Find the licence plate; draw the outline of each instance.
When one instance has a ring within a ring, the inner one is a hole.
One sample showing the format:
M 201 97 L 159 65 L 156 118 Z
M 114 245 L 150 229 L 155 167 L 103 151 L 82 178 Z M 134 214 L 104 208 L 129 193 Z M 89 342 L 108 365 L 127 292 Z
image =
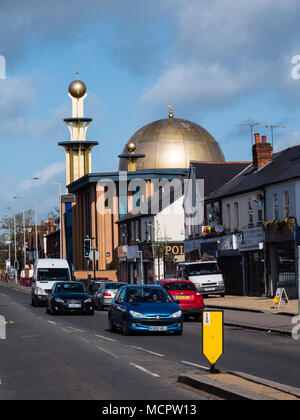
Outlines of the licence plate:
M 211 287 L 213 288 L 205 288 L 204 291 L 214 291 L 215 289 L 215 287 Z
M 190 298 L 190 296 L 176 296 L 176 300 L 189 300 Z
M 81 304 L 68 304 L 68 307 L 71 308 L 81 308 Z
M 149 327 L 149 330 L 152 331 L 167 331 L 167 327 L 155 326 L 151 327 Z

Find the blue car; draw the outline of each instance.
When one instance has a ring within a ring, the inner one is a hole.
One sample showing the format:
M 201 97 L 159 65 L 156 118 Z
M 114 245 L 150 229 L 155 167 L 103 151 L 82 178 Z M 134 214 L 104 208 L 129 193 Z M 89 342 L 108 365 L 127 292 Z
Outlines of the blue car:
M 178 305 L 162 286 L 128 285 L 120 288 L 109 308 L 108 314 L 110 331 L 114 331 L 118 328 L 122 330 L 123 335 L 127 335 L 134 331 L 161 332 L 172 332 L 177 335 L 181 335 L 183 331 L 183 319 L 182 311 Z

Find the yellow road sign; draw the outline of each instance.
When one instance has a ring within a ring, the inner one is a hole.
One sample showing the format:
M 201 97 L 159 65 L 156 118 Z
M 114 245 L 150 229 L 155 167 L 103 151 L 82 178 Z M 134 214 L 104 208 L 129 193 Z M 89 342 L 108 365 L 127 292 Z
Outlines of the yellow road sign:
M 222 355 L 224 349 L 223 330 L 223 311 L 212 311 L 206 310 L 203 312 L 202 329 L 202 351 L 205 356 L 208 360 L 213 367 Z

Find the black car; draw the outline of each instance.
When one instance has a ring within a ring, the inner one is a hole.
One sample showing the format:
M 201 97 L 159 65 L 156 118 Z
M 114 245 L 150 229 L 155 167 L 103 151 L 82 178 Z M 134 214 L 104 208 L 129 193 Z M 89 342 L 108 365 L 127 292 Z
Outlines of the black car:
M 58 313 L 81 313 L 85 314 L 94 315 L 94 301 L 93 297 L 89 294 L 84 284 L 80 282 L 56 282 L 48 296 L 47 303 L 47 313 L 54 315 Z

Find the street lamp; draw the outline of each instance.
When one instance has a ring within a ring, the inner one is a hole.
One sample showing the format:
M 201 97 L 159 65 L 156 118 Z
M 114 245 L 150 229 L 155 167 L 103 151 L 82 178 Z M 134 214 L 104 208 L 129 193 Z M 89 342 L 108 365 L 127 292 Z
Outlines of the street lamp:
M 33 177 L 30 179 L 35 180 L 37 180 L 54 184 L 59 186 L 59 200 L 60 218 L 59 224 L 60 232 L 60 259 L 62 259 L 62 246 L 63 248 L 62 239 L 62 208 L 61 204 L 62 190 L 62 184 L 56 181 L 43 179 L 38 177 Z
M 29 198 L 17 196 L 13 196 L 12 198 L 17 199 L 21 199 L 35 203 L 34 204 L 35 222 L 35 233 L 36 247 L 35 246 L 36 261 L 38 258 L 38 240 L 37 223 L 37 213 L 36 204 L 36 200 L 31 199 Z

